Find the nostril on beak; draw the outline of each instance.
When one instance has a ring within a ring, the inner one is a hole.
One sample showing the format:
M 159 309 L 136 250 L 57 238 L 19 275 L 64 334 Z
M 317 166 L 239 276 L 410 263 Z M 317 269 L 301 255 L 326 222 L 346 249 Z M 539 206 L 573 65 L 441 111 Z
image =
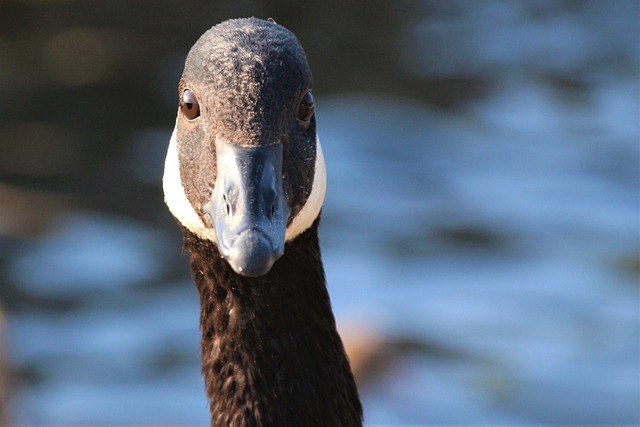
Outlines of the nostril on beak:
M 223 200 L 225 204 L 226 212 L 227 216 L 230 216 L 231 214 L 231 207 L 226 194 L 223 194 Z
M 277 208 L 277 196 L 274 201 L 273 201 L 271 206 L 270 213 L 271 219 L 273 219 L 275 217 Z

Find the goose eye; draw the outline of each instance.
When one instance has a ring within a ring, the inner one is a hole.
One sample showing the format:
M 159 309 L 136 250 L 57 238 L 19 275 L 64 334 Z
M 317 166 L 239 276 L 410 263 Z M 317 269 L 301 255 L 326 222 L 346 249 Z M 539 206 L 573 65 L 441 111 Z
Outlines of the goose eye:
M 314 112 L 314 98 L 310 90 L 304 96 L 300 102 L 297 115 L 298 119 L 305 122 L 309 120 L 312 116 Z
M 180 100 L 180 109 L 185 117 L 189 120 L 193 120 L 200 116 L 200 110 L 198 101 L 196 95 L 189 89 L 185 89 Z

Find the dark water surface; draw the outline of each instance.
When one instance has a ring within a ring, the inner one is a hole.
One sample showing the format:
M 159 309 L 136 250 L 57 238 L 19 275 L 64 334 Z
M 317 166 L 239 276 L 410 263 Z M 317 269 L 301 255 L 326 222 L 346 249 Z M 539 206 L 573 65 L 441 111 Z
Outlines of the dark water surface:
M 282 1 L 174 2 L 52 0 L 0 2 L 0 292 L 6 328 L 2 351 L 8 358 L 7 411 L 10 425 L 207 425 L 209 416 L 199 366 L 198 300 L 185 257 L 180 254 L 180 232 L 162 203 L 160 184 L 164 157 L 175 118 L 177 82 L 186 52 L 201 33 L 223 19 L 241 16 L 272 17 L 295 32 L 305 47 L 315 76 L 318 125 L 327 163 L 329 183 L 320 235 L 334 310 L 357 369 L 368 425 L 502 424 L 579 424 L 634 425 L 640 423 L 640 296 L 639 191 L 640 145 L 640 7 L 637 1 L 330 1 L 308 5 Z

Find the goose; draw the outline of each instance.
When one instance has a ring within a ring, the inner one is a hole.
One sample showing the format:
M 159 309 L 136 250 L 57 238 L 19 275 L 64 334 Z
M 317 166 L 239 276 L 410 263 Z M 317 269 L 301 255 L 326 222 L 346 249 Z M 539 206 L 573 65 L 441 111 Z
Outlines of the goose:
M 350 365 L 337 329 L 326 284 L 317 231 L 326 187 L 325 163 L 316 130 L 312 77 L 303 48 L 294 34 L 271 20 L 246 18 L 225 21 L 204 32 L 188 53 L 178 89 L 179 105 L 175 127 L 169 144 L 163 179 L 164 200 L 183 232 L 183 250 L 190 253 L 190 267 L 200 299 L 200 317 L 202 372 L 208 397 L 212 426 L 362 426 L 362 407 Z

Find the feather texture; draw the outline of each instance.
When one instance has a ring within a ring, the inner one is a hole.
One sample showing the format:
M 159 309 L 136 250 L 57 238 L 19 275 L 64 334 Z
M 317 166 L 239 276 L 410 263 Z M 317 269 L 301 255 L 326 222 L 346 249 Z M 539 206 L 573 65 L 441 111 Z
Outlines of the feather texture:
M 191 253 L 191 268 L 200 297 L 201 307 L 200 325 L 202 332 L 202 368 L 209 400 L 213 426 L 358 426 L 362 424 L 362 410 L 354 380 L 342 342 L 337 332 L 326 286 L 317 233 L 319 218 L 309 229 L 286 246 L 284 255 L 265 276 L 249 278 L 238 275 L 219 254 L 215 245 L 199 238 L 185 228 L 184 248 Z

